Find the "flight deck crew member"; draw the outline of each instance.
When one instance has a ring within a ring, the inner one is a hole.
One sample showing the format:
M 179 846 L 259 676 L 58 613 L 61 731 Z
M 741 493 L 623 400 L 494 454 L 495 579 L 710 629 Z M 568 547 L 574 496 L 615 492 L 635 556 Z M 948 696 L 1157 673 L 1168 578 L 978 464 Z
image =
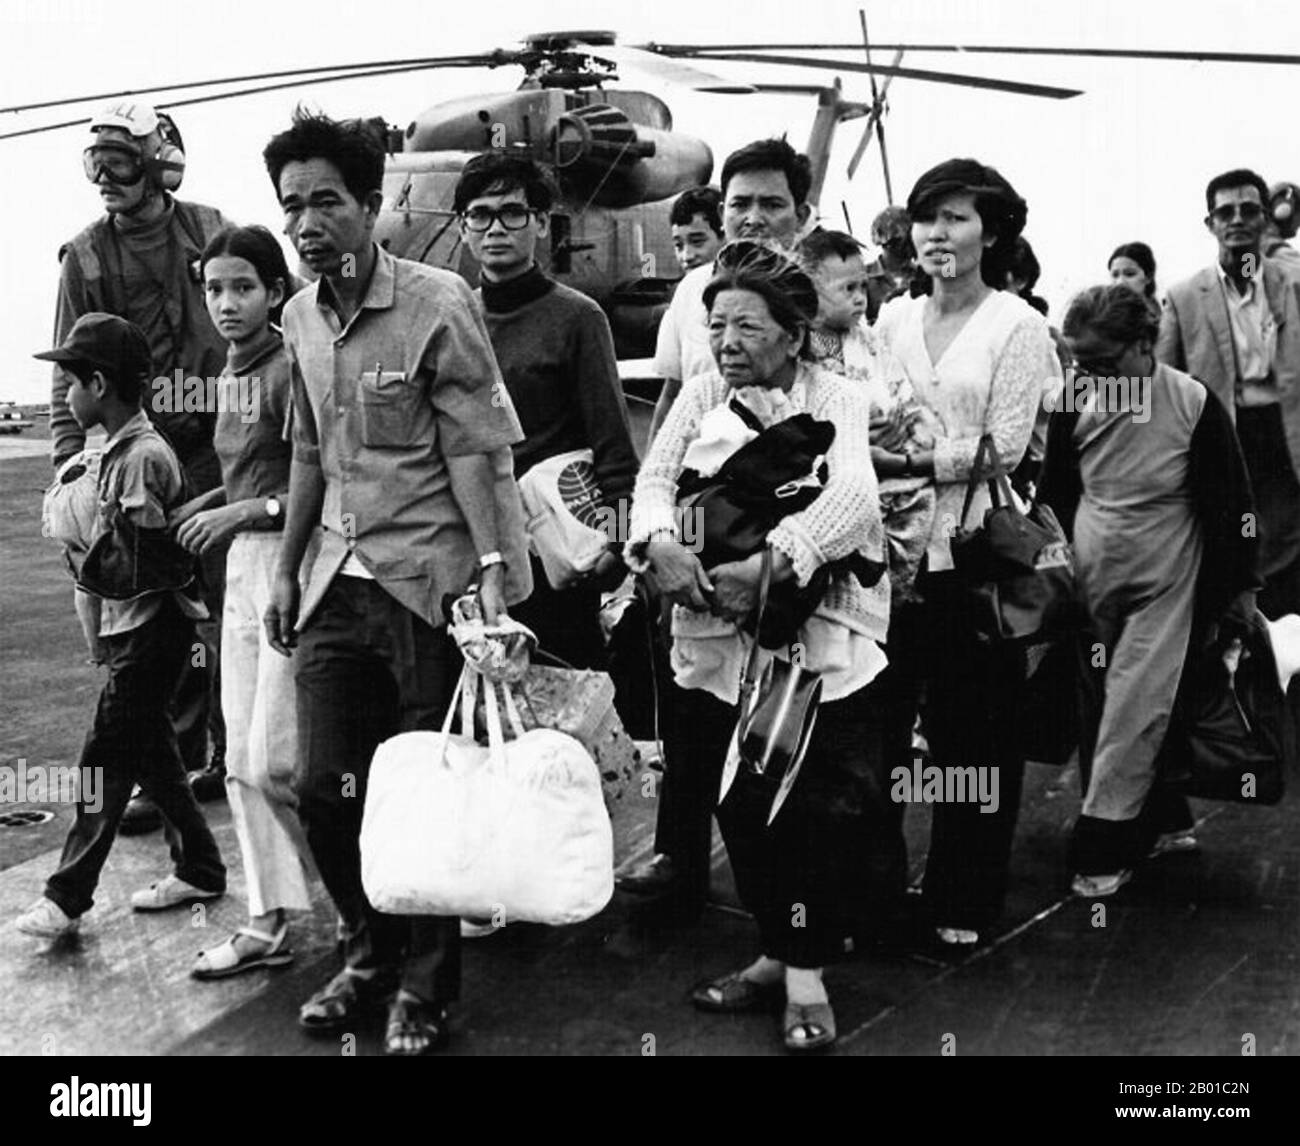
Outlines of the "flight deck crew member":
M 91 121 L 93 140 L 82 155 L 86 177 L 96 185 L 106 212 L 59 249 L 61 265 L 54 335 L 60 344 L 81 315 L 105 311 L 129 320 L 145 333 L 151 353 L 150 380 L 143 404 L 146 414 L 166 437 L 182 465 L 191 498 L 221 489 L 221 471 L 213 445 L 217 410 L 176 410 L 176 388 L 156 386 L 156 379 L 218 378 L 224 369 L 226 345 L 208 319 L 197 261 L 208 242 L 229 223 L 216 208 L 173 198 L 184 174 L 185 157 L 175 125 L 148 105 L 126 99 L 105 107 Z M 190 657 L 171 704 L 182 757 L 200 798 L 218 798 L 223 792 L 225 738 L 219 700 L 218 665 L 225 551 L 204 557 L 205 602 L 210 618 L 197 626 L 205 654 L 197 666 Z M 55 467 L 85 448 L 85 435 L 68 406 L 69 375 L 55 364 L 50 416 Z M 124 832 L 150 830 L 161 821 L 153 803 L 137 796 L 123 819 Z M 178 523 L 205 505 L 181 506 L 174 520 Z

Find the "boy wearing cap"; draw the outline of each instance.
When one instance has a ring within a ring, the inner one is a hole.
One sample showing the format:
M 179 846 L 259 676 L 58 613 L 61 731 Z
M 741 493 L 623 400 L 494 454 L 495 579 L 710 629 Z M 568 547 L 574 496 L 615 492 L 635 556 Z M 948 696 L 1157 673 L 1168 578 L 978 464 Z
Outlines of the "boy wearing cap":
M 69 376 L 68 406 L 83 431 L 102 424 L 109 436 L 101 456 L 97 529 L 82 575 L 83 582 L 104 537 L 117 531 L 131 538 L 124 565 L 101 561 L 94 583 L 101 612 L 98 632 L 101 656 L 109 671 L 81 757 L 82 797 L 58 867 L 46 884 L 45 896 L 15 922 L 19 931 L 52 939 L 72 931 L 93 902 L 93 894 L 136 781 L 164 812 L 175 873 L 131 896 L 134 910 L 153 911 L 223 895 L 226 874 L 218 848 L 187 782 L 169 712 L 169 699 L 195 644 L 195 621 L 208 616 L 202 602 L 162 581 L 138 558 L 157 546 L 169 511 L 184 499 L 184 481 L 177 457 L 143 412 L 140 404 L 150 370 L 149 344 L 140 329 L 116 316 L 94 311 L 76 321 L 60 347 L 35 357 L 59 363 Z M 94 786 L 84 782 L 90 769 L 99 771 Z

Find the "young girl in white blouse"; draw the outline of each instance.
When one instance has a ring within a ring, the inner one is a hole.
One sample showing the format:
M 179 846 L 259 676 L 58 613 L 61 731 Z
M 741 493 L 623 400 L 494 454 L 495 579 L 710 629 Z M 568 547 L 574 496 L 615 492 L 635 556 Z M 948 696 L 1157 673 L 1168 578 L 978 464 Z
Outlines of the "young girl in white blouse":
M 931 448 L 910 454 L 910 472 L 934 477 L 937 496 L 936 514 L 917 587 L 922 603 L 904 603 L 892 613 L 888 644 L 894 727 L 887 735 L 887 751 L 894 766 L 910 764 L 912 728 L 920 694 L 924 691 L 923 725 L 935 766 L 987 768 L 986 785 L 996 785 L 997 803 L 936 803 L 923 892 L 938 938 L 948 944 L 976 944 L 1002 911 L 1024 763 L 1012 745 L 1013 713 L 1021 678 L 1016 655 L 976 640 L 953 569 L 950 540 L 958 527 L 968 479 L 982 435 L 990 434 L 1006 467 L 1015 467 L 1028 446 L 1051 366 L 1052 346 L 1045 320 L 1017 295 L 998 289 L 1005 280 L 1005 260 L 1025 223 L 1027 206 L 998 171 L 967 158 L 940 163 L 919 179 L 907 203 L 920 267 L 931 277 L 929 296 L 896 299 L 883 308 L 875 328 L 902 366 L 918 400 L 936 414 L 943 428 Z M 968 521 L 978 524 L 991 502 L 983 484 L 976 489 Z

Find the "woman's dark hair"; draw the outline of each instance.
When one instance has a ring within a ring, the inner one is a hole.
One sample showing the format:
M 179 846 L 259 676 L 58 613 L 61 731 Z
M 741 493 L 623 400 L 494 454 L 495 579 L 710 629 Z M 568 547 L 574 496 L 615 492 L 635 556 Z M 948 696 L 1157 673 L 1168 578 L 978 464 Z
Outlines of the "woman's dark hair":
M 226 228 L 214 236 L 202 253 L 199 273 L 204 274 L 207 265 L 214 257 L 227 256 L 243 258 L 253 266 L 263 286 L 269 291 L 280 281 L 283 291 L 282 299 L 270 312 L 270 320 L 278 325 L 285 304 L 292 294 L 295 281 L 289 270 L 284 253 L 278 241 L 267 228 L 259 225 Z
M 1010 248 L 1010 253 L 1007 264 L 1007 270 L 1012 277 L 1023 282 L 1021 297 L 1027 298 L 1041 276 L 1041 266 L 1029 242 L 1022 235 L 1016 237 Z
M 273 137 L 264 149 L 263 158 L 279 201 L 280 195 L 279 180 L 284 167 L 291 162 L 307 162 L 313 159 L 325 159 L 336 167 L 349 193 L 360 203 L 373 192 L 382 190 L 387 145 L 372 121 L 357 119 L 338 121 L 319 113 L 312 113 L 300 105 L 294 112 L 291 128 Z
M 557 196 L 556 184 L 551 174 L 545 167 L 529 157 L 509 154 L 501 151 L 490 151 L 476 156 L 466 163 L 454 191 L 453 210 L 461 215 L 473 200 L 488 195 L 506 194 L 516 190 L 522 193 L 529 208 L 543 212 L 549 211 Z
M 1076 295 L 1069 304 L 1062 325 L 1062 334 L 1071 339 L 1078 338 L 1084 331 L 1088 331 L 1118 345 L 1129 345 L 1140 340 L 1156 341 L 1160 322 L 1146 299 L 1122 284 L 1112 283 L 1087 288 Z
M 995 289 L 1004 289 L 1016 239 L 1024 228 L 1027 217 L 1027 205 L 1010 184 L 996 169 L 969 158 L 948 160 L 930 169 L 918 179 L 909 196 L 906 207 L 913 224 L 934 219 L 939 203 L 949 195 L 966 193 L 973 194 L 975 210 L 980 217 L 985 235 L 992 235 L 996 241 L 984 251 L 981 261 L 981 276 L 984 282 Z
M 718 295 L 725 290 L 749 290 L 763 297 L 775 321 L 791 334 L 802 328 L 805 337 L 799 352 L 804 353 L 807 347 L 807 332 L 817 315 L 819 304 L 818 292 L 811 278 L 786 254 L 774 246 L 754 240 L 736 240 L 723 246 L 718 253 L 712 278 L 703 293 L 704 304 L 710 312 Z
M 1151 248 L 1143 242 L 1136 241 L 1122 244 L 1113 251 L 1107 261 L 1107 269 L 1119 257 L 1127 258 L 1137 264 L 1147 277 L 1147 282 L 1144 293 L 1149 297 L 1154 297 L 1156 290 L 1156 262 Z

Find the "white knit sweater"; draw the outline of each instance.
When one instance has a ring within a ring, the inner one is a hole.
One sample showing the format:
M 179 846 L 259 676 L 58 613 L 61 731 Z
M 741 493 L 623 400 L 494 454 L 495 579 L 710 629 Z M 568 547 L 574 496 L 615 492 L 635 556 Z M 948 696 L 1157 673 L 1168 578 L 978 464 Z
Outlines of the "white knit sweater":
M 827 455 L 828 479 L 819 497 L 806 509 L 783 519 L 768 535 L 769 544 L 790 557 L 799 585 L 806 585 L 819 566 L 859 551 L 876 563 L 884 561 L 884 534 L 869 439 L 870 408 L 862 389 L 843 378 L 801 361 L 782 416 L 805 412 L 834 424 L 836 433 Z M 630 566 L 643 565 L 642 550 L 653 535 L 666 534 L 681 540 L 676 513 L 677 485 L 687 447 L 698 435 L 704 414 L 727 401 L 731 388 L 716 370 L 689 379 L 673 404 L 642 465 L 634 491 L 627 551 Z M 889 619 L 889 585 L 887 576 L 865 589 L 852 575 L 833 579 L 818 613 L 878 641 L 885 640 Z
M 917 398 L 937 414 L 944 429 L 935 442 L 934 459 L 937 505 L 928 555 L 931 572 L 953 569 L 950 540 L 959 527 L 968 478 L 983 434 L 991 434 L 1003 463 L 1010 469 L 1019 462 L 1029 443 L 1043 395 L 1054 381 L 1056 355 L 1045 319 L 1011 292 L 995 291 L 988 294 L 938 360 L 932 363 L 924 338 L 925 297 L 893 299 L 881 309 L 875 329 L 906 371 Z M 992 502 L 983 483 L 975 491 L 967 525 L 977 525 Z

